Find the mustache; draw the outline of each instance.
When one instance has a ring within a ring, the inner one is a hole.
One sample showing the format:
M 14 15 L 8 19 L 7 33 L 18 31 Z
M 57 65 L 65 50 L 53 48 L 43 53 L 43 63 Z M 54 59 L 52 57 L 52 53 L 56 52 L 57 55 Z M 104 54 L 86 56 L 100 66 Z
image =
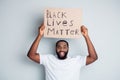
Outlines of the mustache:
M 58 53 L 64 52 L 65 53 L 68 51 L 59 51 Z

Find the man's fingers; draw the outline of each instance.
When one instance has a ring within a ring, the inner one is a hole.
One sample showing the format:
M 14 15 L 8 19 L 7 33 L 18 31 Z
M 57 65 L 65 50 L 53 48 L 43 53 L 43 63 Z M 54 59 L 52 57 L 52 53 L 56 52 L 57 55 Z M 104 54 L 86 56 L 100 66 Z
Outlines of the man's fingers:
M 86 30 L 88 29 L 83 25 L 81 27 L 81 31 Z
M 42 29 L 42 30 L 45 29 L 44 23 L 43 22 L 39 28 L 39 30 Z

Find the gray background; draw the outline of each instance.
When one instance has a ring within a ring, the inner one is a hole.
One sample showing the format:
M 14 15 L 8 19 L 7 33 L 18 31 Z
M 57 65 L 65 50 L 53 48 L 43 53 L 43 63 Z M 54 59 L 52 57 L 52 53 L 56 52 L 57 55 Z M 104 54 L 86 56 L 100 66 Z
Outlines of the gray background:
M 36 37 L 38 32 L 38 28 L 41 23 L 43 20 L 43 11 L 46 7 L 75 8 L 82 8 L 83 12 L 83 24 L 86 25 L 89 31 L 89 34 L 98 54 L 99 58 L 96 62 L 86 67 L 82 68 L 81 73 L 81 79 L 79 80 L 120 80 L 120 73 L 119 75 L 120 69 L 120 61 L 119 63 L 120 52 L 119 47 L 120 49 L 120 23 L 119 25 L 120 17 L 120 0 L 0 0 L 0 80 L 45 80 L 45 78 L 44 67 L 34 62 L 27 58 L 27 53 L 32 43 Z M 70 51 L 69 55 L 80 55 L 78 54 L 86 55 L 87 51 L 85 42 L 83 37 L 79 38 L 81 39 L 67 39 L 67 40 L 70 44 Z M 43 38 L 41 41 L 38 51 L 42 54 L 54 54 L 54 52 L 55 42 L 59 39 Z

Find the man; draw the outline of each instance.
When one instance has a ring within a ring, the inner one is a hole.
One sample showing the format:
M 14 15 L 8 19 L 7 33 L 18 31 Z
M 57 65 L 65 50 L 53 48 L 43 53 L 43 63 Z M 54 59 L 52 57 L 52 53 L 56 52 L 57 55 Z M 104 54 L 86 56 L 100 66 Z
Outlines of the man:
M 85 39 L 87 44 L 88 50 L 89 55 L 87 56 L 83 56 L 69 57 L 67 56 L 69 48 L 69 45 L 67 41 L 63 40 L 59 40 L 56 44 L 56 55 L 42 55 L 38 53 L 37 54 L 37 49 L 40 41 L 44 33 L 44 28 L 45 28 L 44 24 L 42 24 L 39 29 L 39 32 L 37 37 L 33 43 L 27 55 L 30 59 L 36 62 L 44 65 L 45 67 L 46 76 L 46 80 L 80 80 L 80 71 L 81 67 L 92 63 L 98 59 L 96 58 L 98 58 L 94 47 L 89 37 L 87 28 L 85 26 L 81 26 L 81 32 Z

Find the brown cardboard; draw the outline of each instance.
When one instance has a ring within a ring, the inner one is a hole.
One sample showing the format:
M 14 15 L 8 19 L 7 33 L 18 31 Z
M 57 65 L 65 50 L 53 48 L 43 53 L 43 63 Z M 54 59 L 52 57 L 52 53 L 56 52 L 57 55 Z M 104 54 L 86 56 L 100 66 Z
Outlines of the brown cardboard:
M 82 13 L 81 9 L 77 8 L 78 9 L 74 8 L 47 8 L 46 10 L 45 8 L 44 17 L 44 22 L 45 26 L 44 37 L 53 38 L 80 38 L 81 34 L 80 29 L 81 24 L 82 26 Z

